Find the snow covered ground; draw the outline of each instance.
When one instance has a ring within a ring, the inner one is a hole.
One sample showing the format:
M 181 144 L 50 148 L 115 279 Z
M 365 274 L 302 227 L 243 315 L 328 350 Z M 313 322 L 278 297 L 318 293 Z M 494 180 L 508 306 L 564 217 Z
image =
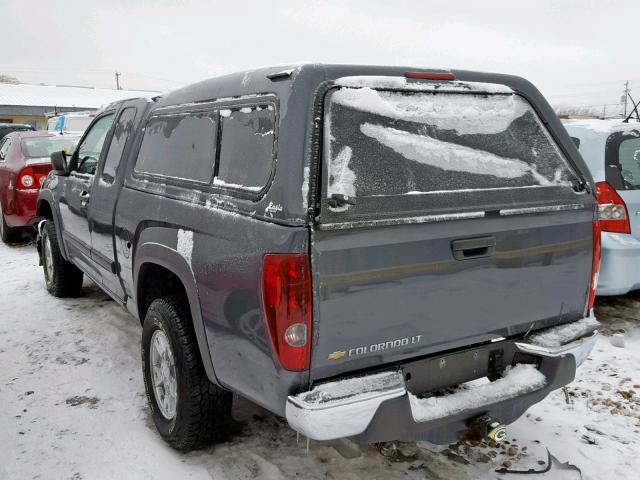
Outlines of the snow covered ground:
M 46 293 L 34 245 L 0 247 L 0 479 L 149 479 L 153 478 L 228 479 L 413 479 L 527 478 L 527 476 L 494 473 L 505 463 L 513 469 L 542 468 L 540 462 L 547 463 L 546 448 L 561 462 L 568 462 L 580 468 L 584 479 L 638 479 L 640 461 L 640 295 L 601 300 L 596 313 L 606 326 L 605 335 L 568 389 L 555 392 L 508 429 L 509 443 L 499 446 L 461 442 L 444 448 L 421 444 L 387 444 L 379 446 L 358 446 L 346 441 L 330 445 L 311 442 L 308 454 L 304 439 L 299 442 L 283 420 L 241 399 L 235 399 L 233 430 L 226 442 L 196 453 L 181 455 L 169 449 L 155 432 L 146 404 L 140 366 L 139 341 L 141 327 L 88 281 L 82 298 L 57 300 Z M 549 474 L 530 476 L 537 479 L 579 477 L 577 472 L 556 467 Z

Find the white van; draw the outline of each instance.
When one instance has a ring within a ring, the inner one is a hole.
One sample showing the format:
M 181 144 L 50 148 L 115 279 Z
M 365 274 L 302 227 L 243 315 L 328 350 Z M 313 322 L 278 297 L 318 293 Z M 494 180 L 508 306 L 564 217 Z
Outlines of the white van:
M 70 112 L 52 116 L 48 118 L 48 131 L 52 132 L 79 133 L 83 133 L 89 125 L 95 116 L 95 112 Z
M 640 288 L 640 123 L 633 121 L 626 123 L 621 120 L 567 120 L 562 122 L 576 144 L 596 183 L 597 196 L 599 205 L 602 248 L 602 260 L 597 289 L 597 295 L 621 295 Z

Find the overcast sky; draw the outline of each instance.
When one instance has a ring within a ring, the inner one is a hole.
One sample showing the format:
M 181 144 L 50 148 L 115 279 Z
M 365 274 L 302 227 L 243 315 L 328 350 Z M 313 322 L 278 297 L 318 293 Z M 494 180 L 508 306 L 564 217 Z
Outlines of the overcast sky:
M 640 64 L 638 60 L 640 0 L 591 0 L 527 1 L 521 0 L 325 1 L 193 1 L 99 0 L 32 2 L 1 0 L 3 49 L 0 58 L 0 73 L 12 75 L 27 83 L 67 84 L 115 87 L 114 71 L 122 71 L 121 82 L 125 88 L 163 90 L 228 72 L 266 65 L 305 61 L 344 63 L 412 65 L 419 67 L 476 69 L 522 75 L 535 83 L 554 104 L 599 105 L 619 102 L 625 80 L 631 80 L 632 91 L 640 100 Z

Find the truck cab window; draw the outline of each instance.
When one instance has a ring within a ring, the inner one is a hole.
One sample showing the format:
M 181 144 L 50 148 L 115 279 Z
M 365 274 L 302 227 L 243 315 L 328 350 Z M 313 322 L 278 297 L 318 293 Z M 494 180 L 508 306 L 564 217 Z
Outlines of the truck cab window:
M 97 166 L 104 143 L 114 118 L 114 113 L 99 118 L 93 125 L 82 141 L 77 151 L 77 164 L 75 171 L 79 173 L 94 174 Z
M 128 107 L 122 111 L 116 123 L 112 139 L 107 152 L 102 170 L 102 178 L 109 183 L 113 182 L 125 146 L 130 133 L 133 129 L 137 109 L 133 107 Z

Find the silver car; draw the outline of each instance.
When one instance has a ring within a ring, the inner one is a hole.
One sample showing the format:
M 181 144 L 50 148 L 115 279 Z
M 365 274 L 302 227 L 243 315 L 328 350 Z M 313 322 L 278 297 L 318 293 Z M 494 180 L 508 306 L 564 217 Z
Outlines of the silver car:
M 640 123 L 632 121 L 625 123 L 621 120 L 567 120 L 564 125 L 578 147 L 596 183 L 597 195 L 599 206 L 602 249 L 602 260 L 597 289 L 597 295 L 621 295 L 640 288 Z

